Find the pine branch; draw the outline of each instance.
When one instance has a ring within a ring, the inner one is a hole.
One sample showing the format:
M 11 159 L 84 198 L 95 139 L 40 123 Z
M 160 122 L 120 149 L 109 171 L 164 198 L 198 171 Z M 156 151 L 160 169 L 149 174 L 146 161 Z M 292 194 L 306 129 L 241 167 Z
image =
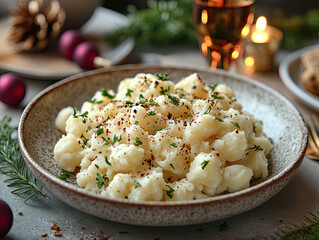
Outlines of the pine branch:
M 319 212 L 317 212 L 317 215 L 310 213 L 311 217 L 305 217 L 305 221 L 298 225 L 294 224 L 292 228 L 291 227 L 287 227 L 286 226 L 287 230 L 283 230 L 279 233 L 274 233 L 277 235 L 273 238 L 275 239 L 286 240 L 315 240 L 319 239 Z
M 197 41 L 196 35 L 192 19 L 192 0 L 175 0 L 169 1 L 159 0 L 161 1 L 153 0 L 147 0 L 148 8 L 138 11 L 132 8 L 128 8 L 132 22 L 127 26 L 118 29 L 108 35 L 107 40 L 113 44 L 120 42 L 128 38 L 134 38 L 137 45 L 155 45 L 155 46 L 167 44 L 186 43 L 196 45 Z
M 21 196 L 25 197 L 25 202 L 31 199 L 35 200 L 40 196 L 50 199 L 51 198 L 42 191 L 42 186 L 38 186 L 37 181 L 29 172 L 29 170 L 20 152 L 20 149 L 17 137 L 17 126 L 13 127 L 9 125 L 12 119 L 6 116 L 0 121 L 0 173 L 9 176 L 5 181 L 9 187 L 13 187 L 16 188 L 10 192 Z

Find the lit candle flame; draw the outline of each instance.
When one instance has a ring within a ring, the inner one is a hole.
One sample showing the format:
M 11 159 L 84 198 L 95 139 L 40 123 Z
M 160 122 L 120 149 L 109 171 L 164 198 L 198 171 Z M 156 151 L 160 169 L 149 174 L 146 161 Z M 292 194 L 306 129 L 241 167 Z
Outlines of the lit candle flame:
M 205 10 L 202 11 L 201 20 L 203 24 L 207 24 L 208 20 L 208 17 L 207 10 L 203 9 Z
M 267 25 L 267 21 L 265 17 L 263 16 L 262 16 L 258 18 L 256 22 L 256 27 L 257 31 L 264 31 Z
M 260 43 L 264 43 L 268 41 L 269 37 L 269 35 L 266 28 L 267 26 L 267 22 L 266 18 L 262 16 L 263 17 L 259 17 L 256 22 L 256 28 L 254 32 L 253 32 L 251 37 L 253 42 Z

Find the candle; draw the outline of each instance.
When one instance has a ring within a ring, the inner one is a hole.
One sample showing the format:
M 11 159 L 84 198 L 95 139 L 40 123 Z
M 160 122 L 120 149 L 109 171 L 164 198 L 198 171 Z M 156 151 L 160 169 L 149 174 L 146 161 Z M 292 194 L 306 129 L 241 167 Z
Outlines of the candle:
M 273 70 L 274 61 L 274 57 L 278 49 L 280 42 L 282 38 L 282 32 L 278 29 L 267 24 L 267 20 L 264 16 L 257 18 L 256 24 L 252 28 L 248 36 L 245 40 L 245 46 L 243 56 L 243 66 L 239 68 L 244 68 L 244 72 L 249 73 L 267 71 Z
M 255 27 L 255 31 L 252 32 L 251 38 L 253 42 L 260 43 L 264 43 L 268 41 L 269 39 L 269 35 L 267 27 L 267 22 L 266 18 L 262 16 L 257 19 Z

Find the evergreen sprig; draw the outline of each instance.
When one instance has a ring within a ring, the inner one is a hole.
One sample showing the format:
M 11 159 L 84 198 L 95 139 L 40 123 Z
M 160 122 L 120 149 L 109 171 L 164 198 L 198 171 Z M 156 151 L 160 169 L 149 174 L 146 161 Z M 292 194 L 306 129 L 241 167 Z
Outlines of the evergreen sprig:
M 35 200 L 40 196 L 50 199 L 51 198 L 42 191 L 42 186 L 39 186 L 36 179 L 29 172 L 29 170 L 20 152 L 20 149 L 17 137 L 17 126 L 10 126 L 11 118 L 6 116 L 0 121 L 0 173 L 5 175 L 9 177 L 5 181 L 9 187 L 14 187 L 15 189 L 10 192 L 20 196 L 25 197 L 25 202 L 31 199 Z
M 115 44 L 129 38 L 134 38 L 137 45 L 160 45 L 182 43 L 190 43 L 197 46 L 197 41 L 194 27 L 192 19 L 192 0 L 175 0 L 169 1 L 159 0 L 148 0 L 147 2 L 148 8 L 138 11 L 132 7 L 128 9 L 130 14 L 131 22 L 129 25 L 118 29 L 108 35 L 107 40 L 112 43 Z
M 295 224 L 291 227 L 286 226 L 286 230 L 283 230 L 274 234 L 277 235 L 273 237 L 273 239 L 284 240 L 315 240 L 319 239 L 319 212 L 316 213 L 318 214 L 308 213 L 312 216 L 308 217 L 305 217 L 305 221 L 299 224 L 299 225 Z

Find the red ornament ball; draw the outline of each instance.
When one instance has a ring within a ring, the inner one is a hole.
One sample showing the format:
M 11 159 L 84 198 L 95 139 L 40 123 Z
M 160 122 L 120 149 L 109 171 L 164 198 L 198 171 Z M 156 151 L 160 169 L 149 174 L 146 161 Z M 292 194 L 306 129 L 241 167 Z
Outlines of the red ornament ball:
M 94 67 L 94 58 L 98 56 L 99 54 L 97 49 L 95 46 L 88 42 L 84 42 L 80 44 L 76 47 L 76 48 L 73 55 L 73 59 L 81 68 L 86 69 L 93 69 Z
M 78 31 L 74 30 L 66 30 L 60 37 L 58 46 L 60 54 L 66 58 L 71 59 L 72 59 L 73 54 L 75 49 L 78 45 L 84 41 L 82 37 Z
M 0 199 L 0 238 L 4 237 L 9 231 L 11 229 L 13 222 L 13 215 L 11 210 L 8 204 L 4 201 Z
M 23 80 L 15 75 L 10 73 L 5 73 L 7 74 L 3 74 L 0 78 L 0 101 L 8 105 L 18 105 L 23 99 L 25 95 L 26 91 L 25 84 Z

